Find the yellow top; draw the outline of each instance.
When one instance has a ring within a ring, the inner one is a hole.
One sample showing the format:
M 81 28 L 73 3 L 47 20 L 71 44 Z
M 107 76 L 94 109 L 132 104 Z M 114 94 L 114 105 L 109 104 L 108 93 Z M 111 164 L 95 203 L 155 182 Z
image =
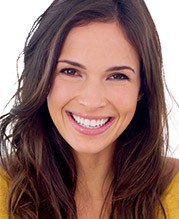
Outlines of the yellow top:
M 2 168 L 0 168 L 0 219 L 6 219 L 8 218 L 7 213 L 7 201 L 8 203 L 7 197 L 8 185 L 6 180 L 5 179 L 5 175 L 3 171 L 2 172 Z
M 165 209 L 167 217 L 167 219 L 179 219 L 179 172 L 178 172 L 173 179 L 166 189 L 162 197 L 162 203 Z M 162 219 L 165 218 L 161 215 L 161 211 L 158 216 L 158 219 Z
M 162 197 L 162 202 L 164 206 L 167 215 L 167 219 L 179 219 L 179 173 L 177 173 L 165 191 Z M 0 219 L 7 219 L 7 197 L 8 185 L 6 181 L 3 177 L 4 174 L 0 170 Z M 161 214 L 161 212 L 159 212 L 157 219 L 163 219 L 163 217 Z

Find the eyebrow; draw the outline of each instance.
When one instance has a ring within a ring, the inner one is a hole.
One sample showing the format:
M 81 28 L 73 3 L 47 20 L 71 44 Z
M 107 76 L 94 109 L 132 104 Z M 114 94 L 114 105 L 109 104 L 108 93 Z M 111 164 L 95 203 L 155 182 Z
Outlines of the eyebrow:
M 135 72 L 135 71 L 132 67 L 124 65 L 120 66 L 115 66 L 111 67 L 106 70 L 107 72 L 112 71 L 118 71 L 126 69 L 131 70 L 134 74 Z M 86 70 L 86 67 L 83 65 L 77 62 L 76 62 L 69 60 L 58 60 L 58 64 L 59 62 L 62 63 L 66 63 L 72 65 L 76 67 L 82 68 L 82 69 Z

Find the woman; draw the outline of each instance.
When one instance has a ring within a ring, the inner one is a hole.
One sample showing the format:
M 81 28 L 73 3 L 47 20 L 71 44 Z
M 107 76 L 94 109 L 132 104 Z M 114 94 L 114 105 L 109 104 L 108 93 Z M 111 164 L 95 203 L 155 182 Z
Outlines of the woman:
M 110 0 L 63 1 L 55 0 L 36 22 L 27 39 L 24 50 L 24 70 L 19 80 L 19 87 L 15 95 L 15 102 L 13 108 L 8 114 L 1 117 L 1 155 L 2 159 L 1 196 L 1 218 L 7 218 L 6 209 L 10 218 L 76 218 L 80 219 L 133 218 L 176 218 L 179 213 L 177 203 L 178 199 L 179 165 L 177 160 L 166 158 L 168 143 L 167 116 L 163 87 L 162 60 L 160 44 L 155 26 L 143 0 L 114 1 Z M 173 203 L 168 199 L 173 195 Z

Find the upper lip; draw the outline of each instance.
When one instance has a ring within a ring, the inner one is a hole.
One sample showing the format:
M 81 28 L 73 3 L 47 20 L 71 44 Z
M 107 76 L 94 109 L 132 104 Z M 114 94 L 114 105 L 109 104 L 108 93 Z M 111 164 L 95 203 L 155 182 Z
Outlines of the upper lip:
M 104 119 L 113 118 L 110 116 L 100 116 L 90 115 L 86 113 L 76 113 L 67 111 L 67 113 L 76 115 L 77 116 L 87 119 L 93 119 L 97 120 L 98 119 Z

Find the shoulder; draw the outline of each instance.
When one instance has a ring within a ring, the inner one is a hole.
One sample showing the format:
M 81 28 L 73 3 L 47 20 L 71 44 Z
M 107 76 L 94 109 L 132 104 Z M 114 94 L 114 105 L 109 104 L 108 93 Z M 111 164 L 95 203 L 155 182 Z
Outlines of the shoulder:
M 177 173 L 179 172 L 179 159 L 174 159 L 173 157 L 173 161 L 175 165 Z
M 179 212 L 179 159 L 171 158 L 166 158 L 167 164 L 166 162 L 168 170 L 170 170 L 171 178 L 170 182 L 169 183 L 162 196 L 162 203 L 165 209 L 167 216 L 167 218 L 178 218 Z
M 8 196 L 8 180 L 7 175 L 4 170 L 3 170 L 1 166 L 0 167 L 0 218 L 4 219 L 7 218 L 7 212 L 6 214 L 7 210 Z
M 4 193 L 7 193 L 9 181 L 6 173 L 0 165 L 0 199 L 1 199 L 3 195 L 4 197 Z
M 175 174 L 176 176 L 179 172 L 179 159 L 170 157 L 167 157 L 166 160 L 166 166 L 168 171 L 171 171 L 171 178 L 175 177 Z
M 170 162 L 174 164 L 175 171 L 178 172 L 179 172 L 179 159 L 175 158 L 167 158 L 171 161 Z

